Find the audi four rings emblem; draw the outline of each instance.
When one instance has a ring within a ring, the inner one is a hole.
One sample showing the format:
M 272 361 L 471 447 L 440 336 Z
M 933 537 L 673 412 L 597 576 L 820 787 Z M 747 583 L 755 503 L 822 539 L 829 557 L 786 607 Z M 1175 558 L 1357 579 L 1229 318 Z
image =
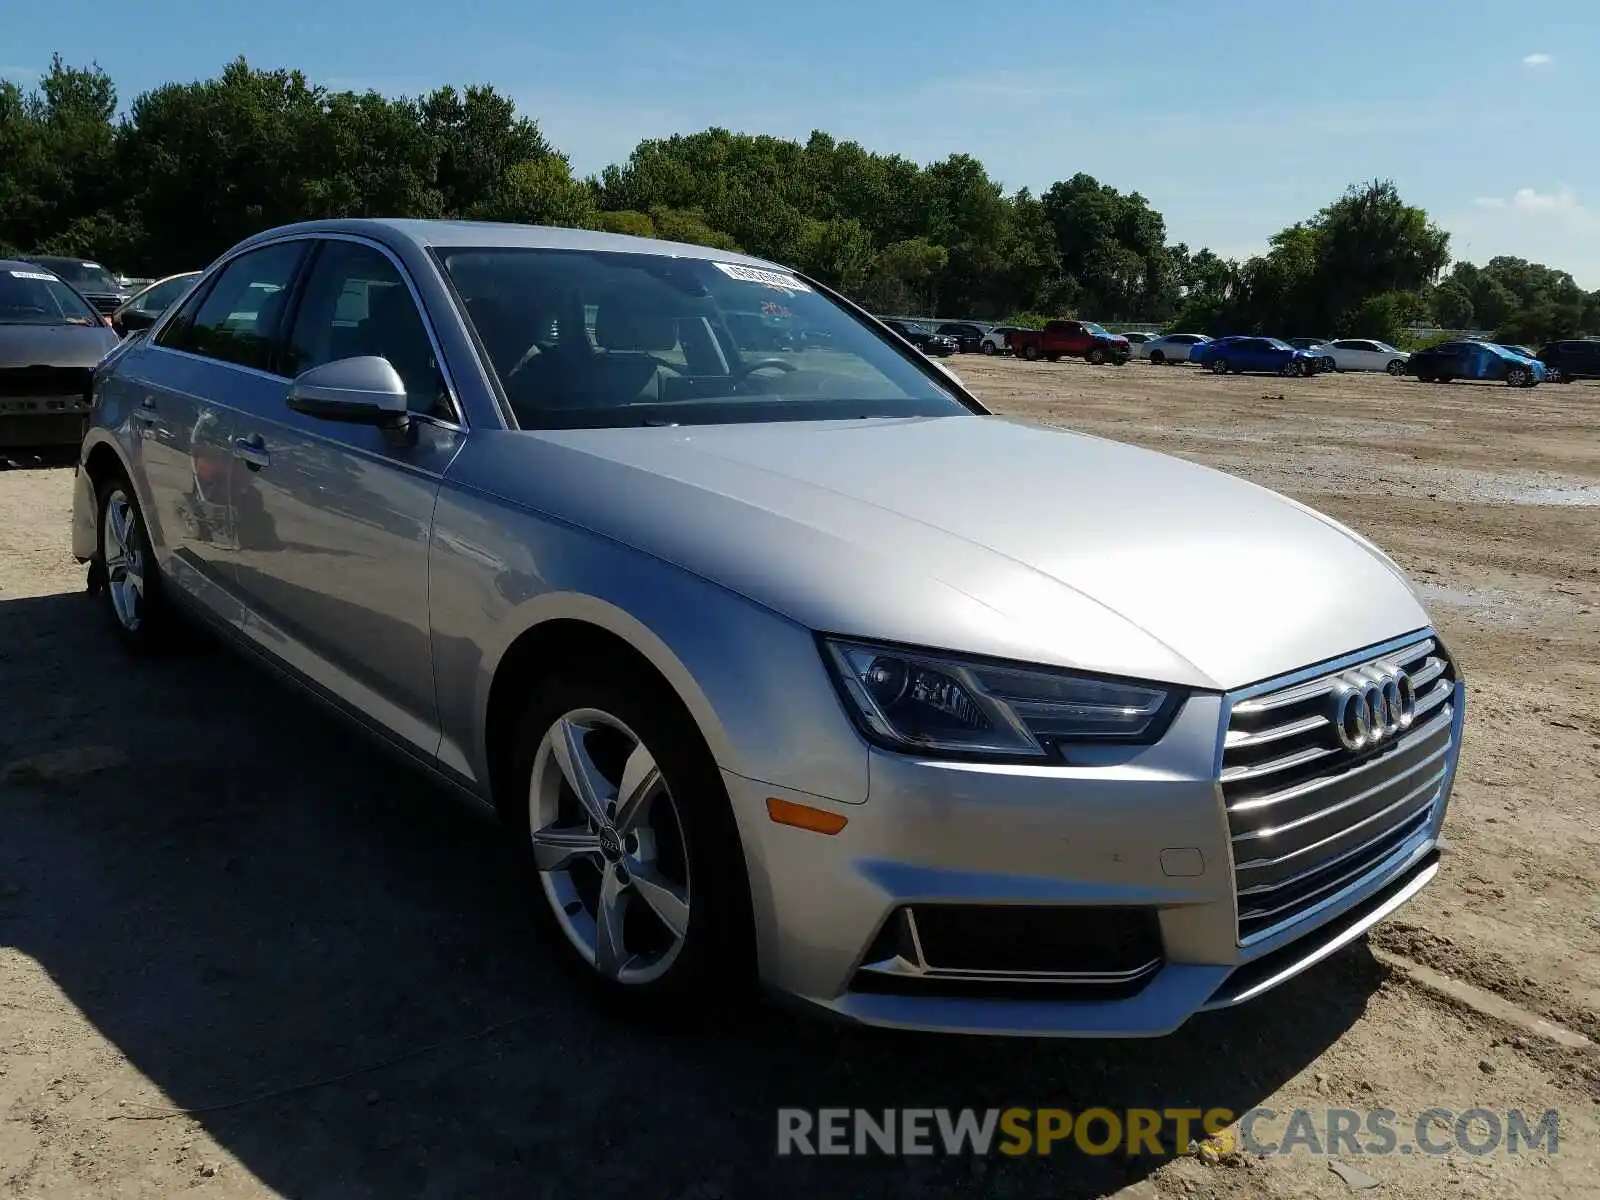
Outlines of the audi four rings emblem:
M 1392 740 L 1412 725 L 1416 710 L 1415 690 L 1409 675 L 1400 667 L 1385 663 L 1373 663 L 1339 675 L 1333 688 L 1331 718 L 1340 741 L 1349 751 L 1368 751 Z

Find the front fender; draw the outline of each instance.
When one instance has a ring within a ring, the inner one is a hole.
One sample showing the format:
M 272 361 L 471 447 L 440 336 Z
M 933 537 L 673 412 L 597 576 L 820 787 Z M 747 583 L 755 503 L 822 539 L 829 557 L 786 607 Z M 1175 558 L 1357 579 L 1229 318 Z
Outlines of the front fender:
M 506 654 L 522 635 L 549 621 L 577 620 L 614 634 L 647 659 L 682 698 L 719 767 L 734 774 L 853 804 L 866 799 L 868 750 L 846 718 L 810 631 L 764 607 L 671 564 L 582 528 L 475 491 L 446 485 L 436 509 L 430 556 L 430 608 L 443 763 L 486 792 L 490 772 L 487 752 L 489 697 Z

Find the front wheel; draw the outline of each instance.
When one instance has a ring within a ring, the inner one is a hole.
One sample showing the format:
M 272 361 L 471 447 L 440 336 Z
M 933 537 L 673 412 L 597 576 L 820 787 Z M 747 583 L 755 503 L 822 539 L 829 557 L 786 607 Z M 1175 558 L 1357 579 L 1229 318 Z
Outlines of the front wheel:
M 986 356 L 993 356 L 998 350 L 992 342 L 985 341 L 980 344 L 981 353 Z
M 1166 362 L 1166 357 L 1163 351 L 1158 350 L 1150 351 L 1149 360 L 1153 365 L 1161 365 Z
M 1506 382 L 1509 387 L 1526 387 L 1531 385 L 1532 379 L 1532 373 L 1525 367 L 1514 365 L 1506 371 Z
M 1387 373 L 1391 376 L 1397 377 L 1403 375 L 1405 365 L 1402 360 L 1396 359 L 1390 361 L 1386 367 Z
M 1229 370 L 1229 364 L 1225 358 L 1217 358 L 1210 361 L 1209 368 L 1213 374 L 1218 375 L 1226 374 Z
M 1305 372 L 1304 364 L 1298 360 L 1291 360 L 1284 364 L 1280 371 L 1281 374 L 1287 377 L 1296 377 L 1303 376 Z
M 1031 362 L 1039 360 L 1040 352 L 1038 346 L 1034 344 L 1028 344 L 1024 350 L 1023 355 L 1026 360 Z
M 1091 348 L 1086 357 L 1088 362 L 1092 365 L 1102 365 L 1106 360 L 1106 356 L 1103 350 L 1096 348 Z
M 533 897 L 536 919 L 567 965 L 606 1001 L 634 1016 L 693 1020 L 742 993 L 752 976 L 752 937 L 743 853 L 720 774 L 687 714 L 665 685 L 630 669 L 601 663 L 581 675 L 550 679 L 531 696 L 520 718 L 505 812 Z

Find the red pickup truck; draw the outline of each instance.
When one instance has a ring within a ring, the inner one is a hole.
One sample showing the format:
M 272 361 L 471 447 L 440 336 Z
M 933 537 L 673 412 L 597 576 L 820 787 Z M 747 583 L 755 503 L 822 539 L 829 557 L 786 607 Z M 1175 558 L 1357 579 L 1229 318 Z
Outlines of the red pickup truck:
M 1073 320 L 1051 320 L 1040 330 L 1016 330 L 1007 335 L 1008 344 L 1015 355 L 1033 361 L 1043 357 L 1053 362 L 1064 356 L 1079 357 L 1097 365 L 1109 362 L 1119 366 L 1126 364 L 1131 356 L 1131 345 L 1125 338 L 1109 332 L 1093 322 Z

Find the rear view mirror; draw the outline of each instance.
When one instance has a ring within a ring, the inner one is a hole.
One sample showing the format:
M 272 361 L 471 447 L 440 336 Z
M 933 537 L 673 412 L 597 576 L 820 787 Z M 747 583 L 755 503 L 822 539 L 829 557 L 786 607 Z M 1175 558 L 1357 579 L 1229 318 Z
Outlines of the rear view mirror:
M 288 406 L 294 410 L 320 419 L 402 429 L 407 423 L 407 396 L 403 381 L 387 359 L 377 356 L 358 356 L 339 360 L 311 368 L 294 379 L 287 394 Z

